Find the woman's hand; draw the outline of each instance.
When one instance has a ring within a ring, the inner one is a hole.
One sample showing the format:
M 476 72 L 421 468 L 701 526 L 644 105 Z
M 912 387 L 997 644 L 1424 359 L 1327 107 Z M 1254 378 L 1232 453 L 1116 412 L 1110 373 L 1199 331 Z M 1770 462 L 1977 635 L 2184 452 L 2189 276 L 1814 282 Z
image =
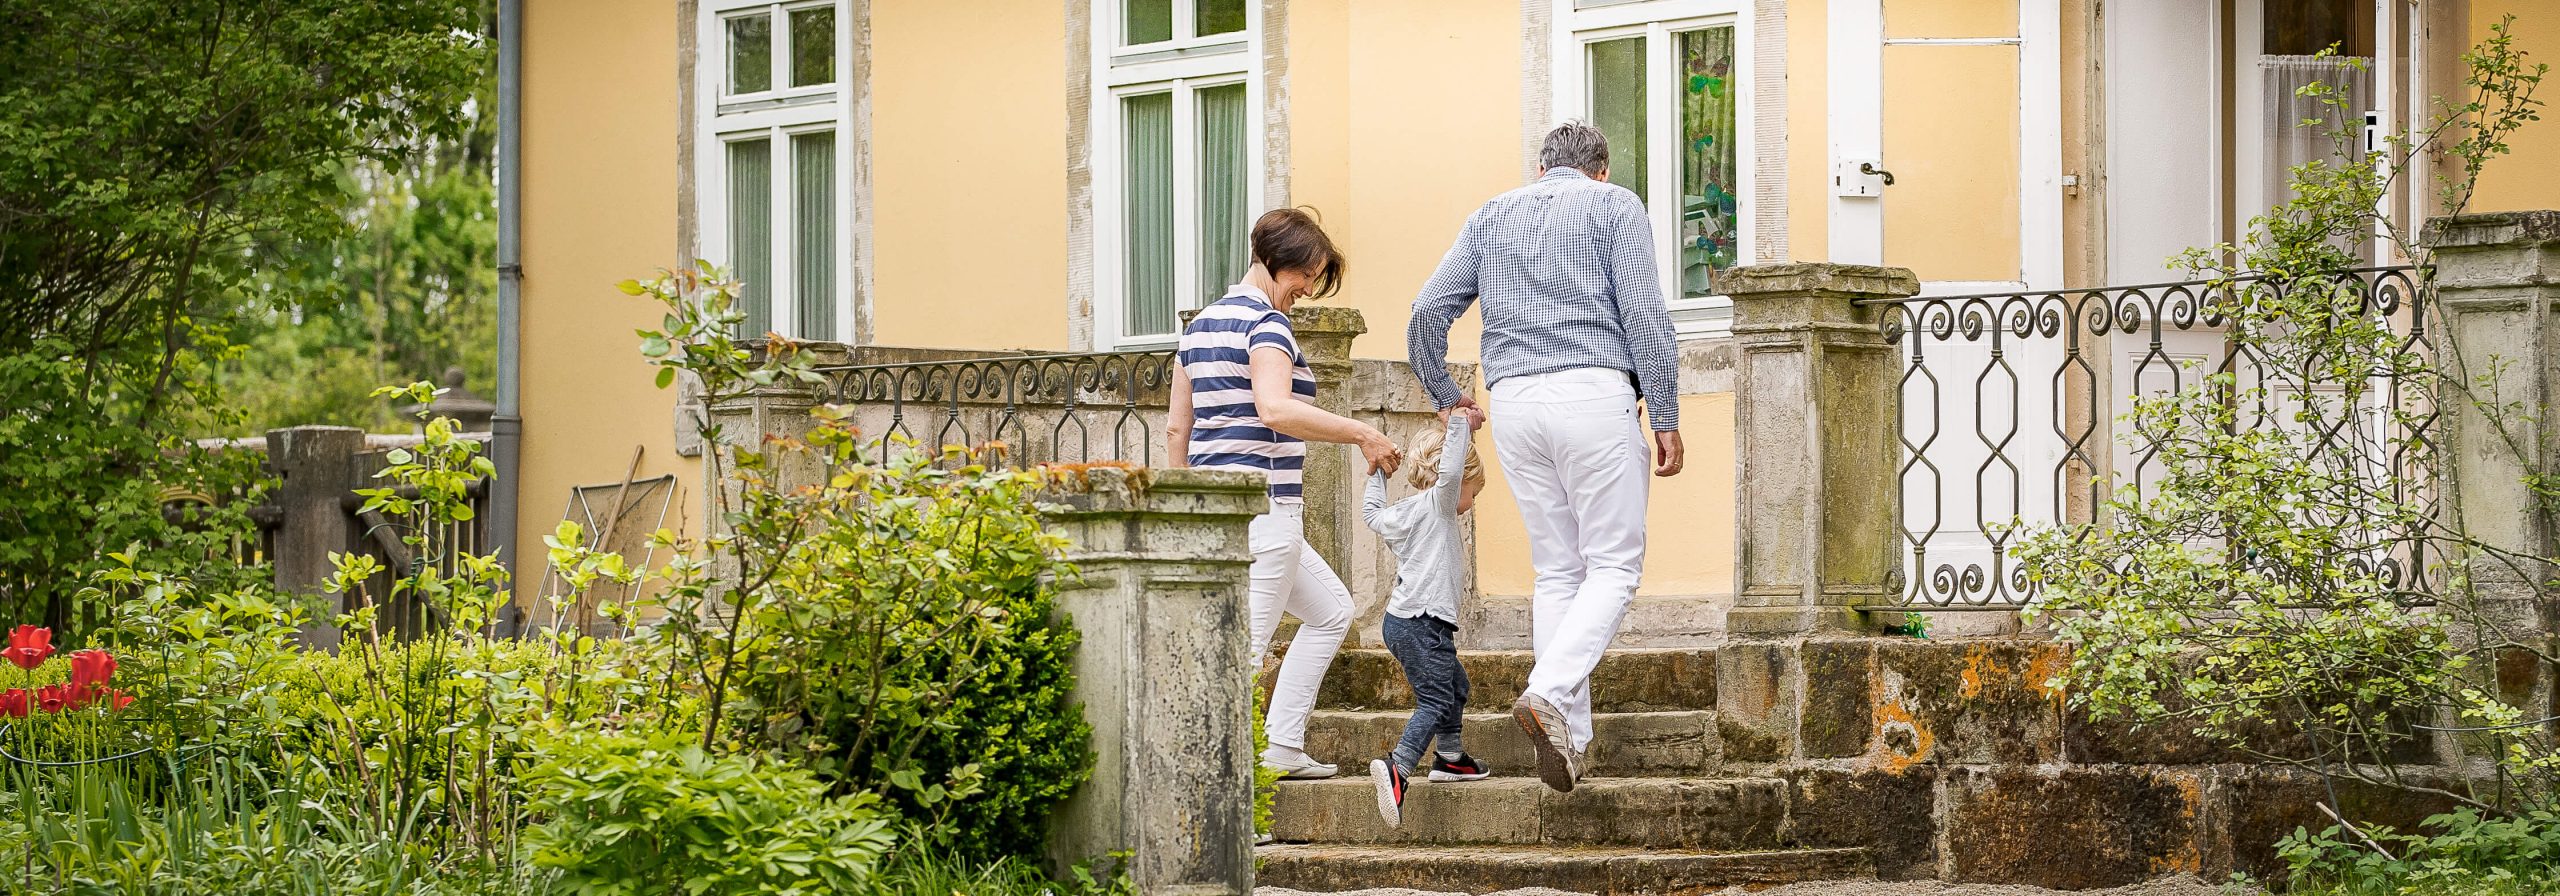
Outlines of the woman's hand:
M 1379 431 L 1362 423 L 1365 432 L 1357 443 L 1367 462 L 1368 472 L 1393 475 L 1402 459 L 1401 451 Z

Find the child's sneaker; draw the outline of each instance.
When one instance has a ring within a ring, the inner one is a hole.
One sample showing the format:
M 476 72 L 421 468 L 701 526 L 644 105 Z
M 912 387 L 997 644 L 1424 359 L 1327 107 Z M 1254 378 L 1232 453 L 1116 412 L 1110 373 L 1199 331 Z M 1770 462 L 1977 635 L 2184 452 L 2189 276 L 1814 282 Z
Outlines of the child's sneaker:
M 1381 759 L 1370 762 L 1370 776 L 1375 786 L 1377 805 L 1382 818 L 1389 827 L 1398 829 L 1401 825 L 1401 806 L 1406 796 L 1407 778 L 1405 771 L 1389 760 Z
M 1490 776 L 1490 769 L 1470 755 L 1462 753 L 1457 759 L 1451 760 L 1435 756 L 1428 773 L 1428 780 L 1435 783 L 1462 782 L 1480 780 Z

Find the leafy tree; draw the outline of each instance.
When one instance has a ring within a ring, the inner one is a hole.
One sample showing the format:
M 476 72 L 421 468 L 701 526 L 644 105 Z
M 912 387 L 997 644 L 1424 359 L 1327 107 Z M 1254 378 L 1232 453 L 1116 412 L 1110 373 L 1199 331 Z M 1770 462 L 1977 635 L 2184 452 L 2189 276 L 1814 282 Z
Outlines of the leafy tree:
M 179 448 L 181 435 L 226 429 L 212 369 L 236 350 L 231 336 L 260 295 L 250 287 L 264 247 L 325 241 L 345 232 L 340 177 L 361 161 L 390 165 L 421 136 L 456 136 L 481 68 L 472 7 L 449 0 L 86 0 L 80 3 L 0 0 L 0 296 L 0 499 L 0 617 L 72 626 L 86 621 L 69 600 L 81 573 L 109 549 L 167 534 L 154 496 L 161 485 L 217 490 Z

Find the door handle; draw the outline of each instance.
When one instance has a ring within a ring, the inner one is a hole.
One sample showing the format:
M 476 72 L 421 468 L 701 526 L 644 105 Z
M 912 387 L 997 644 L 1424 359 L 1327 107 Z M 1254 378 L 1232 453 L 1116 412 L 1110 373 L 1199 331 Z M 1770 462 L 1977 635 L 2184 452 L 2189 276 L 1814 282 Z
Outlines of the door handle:
M 1890 171 L 1877 168 L 1873 162 L 1861 162 L 1859 169 L 1859 173 L 1880 177 L 1884 186 L 1891 186 L 1895 184 L 1895 177 Z

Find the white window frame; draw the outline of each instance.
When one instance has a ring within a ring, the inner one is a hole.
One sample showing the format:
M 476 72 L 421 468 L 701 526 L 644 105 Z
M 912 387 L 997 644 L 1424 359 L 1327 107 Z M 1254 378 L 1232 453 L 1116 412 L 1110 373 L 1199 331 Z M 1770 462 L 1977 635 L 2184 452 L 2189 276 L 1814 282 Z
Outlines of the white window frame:
M 1732 299 L 1723 295 L 1683 299 L 1680 287 L 1679 101 L 1676 90 L 1656 89 L 1670 82 L 1676 60 L 1675 33 L 1707 27 L 1731 27 L 1734 35 L 1738 154 L 1739 235 L 1736 257 L 1744 265 L 1757 256 L 1760 224 L 1751 212 L 1759 180 L 1756 120 L 1757 85 L 1751 62 L 1756 58 L 1750 4 L 1741 0 L 1630 0 L 1576 9 L 1576 0 L 1553 0 L 1552 94 L 1556 120 L 1589 119 L 1592 110 L 1586 45 L 1594 42 L 1639 36 L 1646 37 L 1648 186 L 1647 208 L 1654 231 L 1659 281 L 1681 336 L 1719 336 L 1730 332 Z
M 796 338 L 850 342 L 854 339 L 854 217 L 849 190 L 857 135 L 845 117 L 851 106 L 851 12 L 841 0 L 703 0 L 697 8 L 695 86 L 700 117 L 695 130 L 695 204 L 701 255 L 716 264 L 734 268 L 734 247 L 729 245 L 728 144 L 741 140 L 768 139 L 772 160 L 772 282 L 762 285 L 771 303 L 771 330 Z M 791 145 L 792 136 L 829 130 L 835 134 L 832 202 L 835 270 L 833 326 L 826 332 L 802 332 L 799 326 L 792 200 L 797 177 Z M 792 47 L 787 13 L 815 8 L 835 9 L 835 80 L 829 84 L 795 88 L 787 86 Z M 773 14 L 774 47 L 772 89 L 738 94 L 727 93 L 729 74 L 728 19 L 758 12 Z
M 1198 279 L 1199 205 L 1199 143 L 1196 118 L 1197 90 L 1243 83 L 1247 107 L 1247 218 L 1267 212 L 1265 123 L 1260 0 L 1248 2 L 1246 30 L 1203 37 L 1190 36 L 1194 26 L 1193 0 L 1174 0 L 1173 40 L 1121 46 L 1125 25 L 1123 0 L 1091 0 L 1094 41 L 1092 106 L 1089 113 L 1093 207 L 1094 340 L 1101 351 L 1171 346 L 1179 333 L 1128 333 L 1124 178 L 1125 158 L 1122 100 L 1131 96 L 1172 92 L 1174 214 L 1174 305 L 1176 314 L 1203 306 L 1216 297 L 1192 295 Z

